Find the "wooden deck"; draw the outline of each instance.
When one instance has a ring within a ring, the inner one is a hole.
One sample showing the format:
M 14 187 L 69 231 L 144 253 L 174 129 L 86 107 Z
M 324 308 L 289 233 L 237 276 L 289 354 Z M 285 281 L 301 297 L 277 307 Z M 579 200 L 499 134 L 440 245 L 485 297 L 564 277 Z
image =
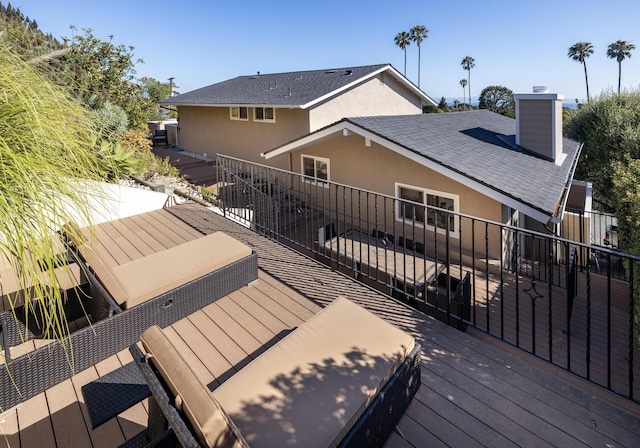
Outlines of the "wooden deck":
M 218 329 L 215 334 L 200 334 L 183 344 L 190 347 L 214 347 L 215 356 L 200 360 L 197 350 L 187 352 L 199 366 L 197 374 L 214 388 L 252 359 L 310 317 L 338 295 L 344 295 L 415 336 L 423 348 L 421 389 L 385 445 L 389 447 L 458 446 L 564 446 L 638 446 L 640 442 L 640 406 L 617 396 L 485 334 L 471 329 L 464 333 L 447 326 L 344 275 L 229 221 L 200 206 L 182 205 L 170 209 L 192 229 L 205 233 L 222 230 L 251 246 L 259 253 L 260 279 L 174 324 L 171 330 L 176 338 L 182 327 L 198 328 L 202 319 L 213 321 Z M 80 390 L 81 386 L 130 361 L 129 351 L 123 351 L 0 416 L 0 446 L 14 447 L 73 446 L 116 446 L 140 432 L 146 423 L 146 403 L 141 403 L 95 430 L 91 430 Z

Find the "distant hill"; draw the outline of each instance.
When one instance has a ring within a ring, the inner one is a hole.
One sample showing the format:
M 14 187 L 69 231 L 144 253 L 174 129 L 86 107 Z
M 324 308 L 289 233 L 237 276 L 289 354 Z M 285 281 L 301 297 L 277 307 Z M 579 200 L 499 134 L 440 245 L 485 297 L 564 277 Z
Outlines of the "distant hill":
M 14 8 L 9 2 L 6 6 L 0 1 L 0 33 L 13 44 L 13 48 L 26 59 L 42 56 L 63 48 L 63 44 L 60 42 L 49 33 L 45 33 L 39 29 L 36 20 L 25 16 L 18 8 Z

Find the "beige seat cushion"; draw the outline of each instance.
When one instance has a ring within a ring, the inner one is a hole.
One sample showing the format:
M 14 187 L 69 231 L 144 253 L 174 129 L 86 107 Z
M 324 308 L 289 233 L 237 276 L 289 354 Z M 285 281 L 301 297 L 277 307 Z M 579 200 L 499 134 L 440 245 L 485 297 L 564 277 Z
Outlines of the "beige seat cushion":
M 100 258 L 99 254 L 86 247 L 81 252 L 98 277 L 112 295 L 118 304 L 125 308 L 130 308 L 152 298 L 250 255 L 252 250 L 247 246 L 222 232 L 217 232 L 123 264 L 110 269 Z
M 213 395 L 237 426 L 247 442 L 253 447 L 325 447 L 337 444 L 355 423 L 371 401 L 414 347 L 414 338 L 345 298 L 338 298 L 315 316 L 250 363 L 214 391 Z
M 176 407 L 184 412 L 195 431 L 199 440 L 204 446 L 215 447 L 230 447 L 239 448 L 247 445 L 245 441 L 236 437 L 229 426 L 231 424 L 207 388 L 200 382 L 174 346 L 158 326 L 152 326 L 141 335 L 141 341 L 146 351 L 152 355 L 151 361 L 157 369 L 176 398 Z

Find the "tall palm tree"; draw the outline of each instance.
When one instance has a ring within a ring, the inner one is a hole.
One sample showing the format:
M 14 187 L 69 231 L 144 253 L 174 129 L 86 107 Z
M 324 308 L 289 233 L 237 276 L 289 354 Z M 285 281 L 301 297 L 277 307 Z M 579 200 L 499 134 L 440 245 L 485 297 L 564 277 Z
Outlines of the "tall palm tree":
M 412 27 L 410 31 L 410 36 L 411 40 L 417 44 L 418 48 L 418 89 L 420 86 L 420 81 L 421 55 L 420 50 L 421 42 L 428 37 L 428 30 L 422 25 L 417 25 Z
M 465 89 L 467 85 L 467 79 L 464 79 L 464 78 L 460 80 L 460 84 L 463 88 L 463 110 L 466 106 L 465 107 L 466 102 L 466 91 Z
M 469 97 L 469 105 L 471 109 L 471 97 L 470 76 L 470 70 L 475 67 L 475 59 L 470 56 L 465 56 L 462 61 L 461 65 L 463 69 L 468 71 L 468 75 Z
M 404 52 L 404 75 L 406 78 L 406 48 L 411 42 L 411 38 L 409 32 L 403 31 L 396 35 L 394 40 L 395 44 L 401 48 Z
M 607 56 L 612 59 L 616 59 L 619 65 L 618 90 L 618 94 L 620 93 L 621 85 L 621 62 L 626 58 L 631 58 L 631 51 L 635 49 L 635 45 L 630 43 L 626 41 L 619 40 L 614 43 L 610 44 L 607 51 Z
M 568 53 L 568 57 L 583 64 L 584 68 L 585 79 L 586 85 L 587 101 L 590 100 L 588 80 L 586 63 L 586 59 L 594 52 L 593 47 L 591 43 L 587 42 L 579 42 L 569 48 Z

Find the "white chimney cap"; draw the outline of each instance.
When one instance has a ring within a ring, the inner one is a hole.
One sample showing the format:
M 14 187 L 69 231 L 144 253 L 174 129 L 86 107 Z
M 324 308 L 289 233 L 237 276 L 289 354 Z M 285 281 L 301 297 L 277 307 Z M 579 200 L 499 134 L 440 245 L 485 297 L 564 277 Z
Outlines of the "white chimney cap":
M 533 93 L 548 93 L 549 91 L 549 87 L 547 86 L 533 86 Z

